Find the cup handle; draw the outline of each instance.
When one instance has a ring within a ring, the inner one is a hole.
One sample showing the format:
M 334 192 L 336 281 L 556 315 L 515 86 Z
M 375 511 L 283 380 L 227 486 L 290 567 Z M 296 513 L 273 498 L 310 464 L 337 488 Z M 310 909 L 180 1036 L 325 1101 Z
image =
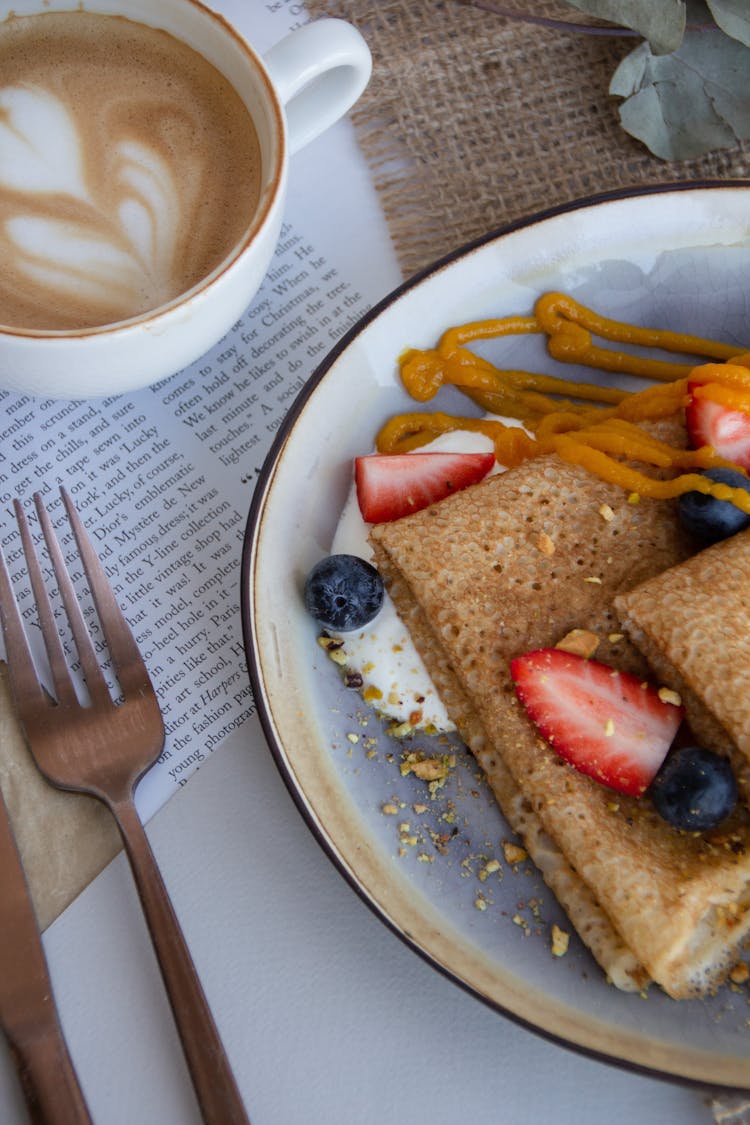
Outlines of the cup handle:
M 263 60 L 286 113 L 289 151 L 293 153 L 314 139 L 347 112 L 360 96 L 368 82 L 373 67 L 369 48 L 359 31 L 346 21 L 333 18 L 323 18 L 304 25 L 291 32 L 265 54 Z

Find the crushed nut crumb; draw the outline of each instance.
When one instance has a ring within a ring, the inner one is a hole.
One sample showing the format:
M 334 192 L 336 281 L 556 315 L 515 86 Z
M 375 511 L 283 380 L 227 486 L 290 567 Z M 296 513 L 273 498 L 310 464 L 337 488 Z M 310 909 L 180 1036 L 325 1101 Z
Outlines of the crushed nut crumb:
M 406 721 L 401 723 L 397 723 L 389 726 L 387 732 L 389 736 L 399 739 L 407 737 L 413 733 L 413 728 L 409 722 Z
M 521 928 L 524 932 L 525 936 L 529 936 L 531 929 L 529 923 L 521 914 L 517 913 L 512 918 L 513 923 Z
M 425 757 L 421 752 L 407 754 L 400 767 L 402 777 L 412 773 L 423 781 L 434 781 L 444 779 L 448 774 L 451 762 L 449 757 L 445 755 L 438 757 Z
M 507 863 L 513 865 L 524 862 L 528 857 L 526 850 L 524 848 L 509 841 L 503 841 L 502 845 L 505 858 Z
M 477 878 L 482 882 L 486 882 L 490 875 L 494 874 L 501 870 L 501 865 L 497 859 L 489 859 L 477 872 Z
M 663 686 L 658 689 L 658 696 L 661 701 L 665 703 L 669 703 L 679 707 L 682 705 L 682 700 L 680 694 L 675 690 Z
M 317 642 L 325 651 L 329 652 L 343 648 L 344 642 L 338 638 L 331 637 L 328 633 L 318 635 Z
M 537 546 L 541 553 L 548 557 L 553 555 L 556 548 L 554 542 L 548 534 L 542 531 L 537 538 Z
M 554 957 L 562 957 L 567 953 L 569 946 L 570 934 L 553 923 L 551 934 L 551 951 Z
M 569 653 L 587 658 L 593 656 L 599 644 L 599 639 L 597 635 L 589 630 L 574 628 L 565 635 L 555 646 L 556 648 Z

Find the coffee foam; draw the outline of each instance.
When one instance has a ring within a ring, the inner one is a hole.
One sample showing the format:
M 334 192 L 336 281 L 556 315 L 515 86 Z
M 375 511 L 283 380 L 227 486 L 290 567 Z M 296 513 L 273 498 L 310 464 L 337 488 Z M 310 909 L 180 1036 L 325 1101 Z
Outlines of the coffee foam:
M 98 326 L 126 319 L 166 304 L 202 280 L 227 257 L 247 229 L 259 204 L 261 155 L 251 117 L 235 90 L 209 62 L 172 36 L 121 17 L 74 11 L 8 18 L 0 29 L 0 324 L 13 327 L 56 330 Z

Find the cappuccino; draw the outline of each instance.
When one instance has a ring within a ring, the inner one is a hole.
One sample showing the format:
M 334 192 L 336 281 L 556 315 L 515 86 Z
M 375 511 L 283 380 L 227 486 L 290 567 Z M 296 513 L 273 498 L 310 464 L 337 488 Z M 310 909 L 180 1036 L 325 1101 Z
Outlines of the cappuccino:
M 124 18 L 77 10 L 7 18 L 0 29 L 0 326 L 36 330 L 71 330 L 118 323 L 165 305 L 198 284 L 226 259 L 251 224 L 259 203 L 261 175 L 259 144 L 250 113 L 230 83 L 202 56 L 170 34 Z

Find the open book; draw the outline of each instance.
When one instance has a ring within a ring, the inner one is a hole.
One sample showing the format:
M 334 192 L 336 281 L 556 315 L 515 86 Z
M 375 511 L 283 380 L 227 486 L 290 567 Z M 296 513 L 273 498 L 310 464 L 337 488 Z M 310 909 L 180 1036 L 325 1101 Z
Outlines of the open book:
M 25 567 L 17 552 L 17 533 L 9 506 L 14 495 L 28 501 L 35 490 L 46 491 L 52 512 L 59 511 L 58 482 L 68 487 L 101 557 L 146 660 L 163 709 L 168 734 L 161 759 L 137 789 L 139 814 L 147 820 L 254 709 L 241 636 L 239 581 L 241 551 L 250 499 L 259 470 L 291 402 L 326 354 L 367 309 L 400 281 L 388 235 L 350 124 L 343 121 L 293 158 L 285 220 L 276 253 L 260 292 L 226 337 L 195 364 L 151 388 L 129 395 L 78 402 L 34 399 L 0 391 L 0 494 L 6 515 L 0 526 L 0 538 L 19 592 Z M 261 53 L 305 18 L 301 5 L 288 2 L 227 3 L 220 7 Z M 31 605 L 30 589 L 21 594 L 22 605 Z M 335 177 L 320 173 L 335 167 Z

